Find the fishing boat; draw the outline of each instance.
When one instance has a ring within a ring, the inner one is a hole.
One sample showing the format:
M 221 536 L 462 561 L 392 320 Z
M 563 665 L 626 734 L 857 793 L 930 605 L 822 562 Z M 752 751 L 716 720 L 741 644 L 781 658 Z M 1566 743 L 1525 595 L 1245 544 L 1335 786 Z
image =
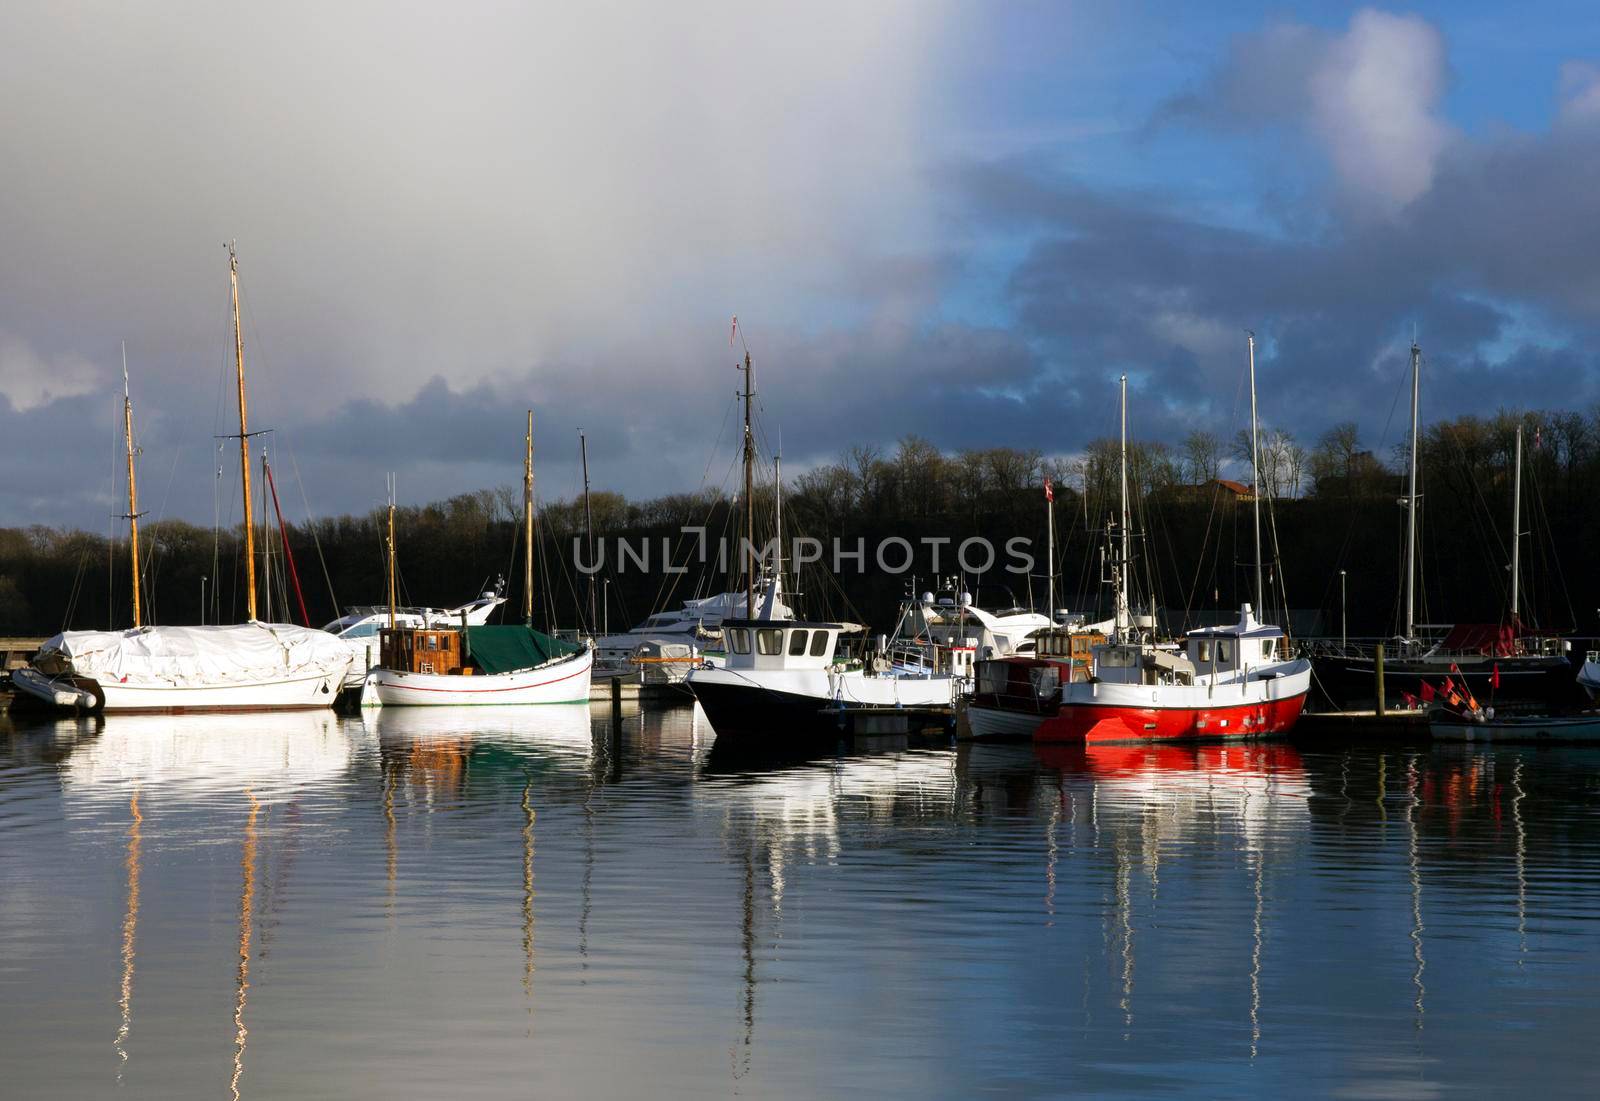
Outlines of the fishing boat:
M 1385 705 L 1392 708 L 1407 695 L 1419 696 L 1423 683 L 1447 674 L 1488 698 L 1491 678 L 1497 682 L 1494 698 L 1498 704 L 1528 707 L 1562 707 L 1576 702 L 1575 670 L 1568 654 L 1571 645 L 1560 638 L 1530 631 L 1521 619 L 1520 592 L 1522 429 L 1517 427 L 1514 459 L 1509 611 L 1505 621 L 1494 624 L 1465 623 L 1430 625 L 1417 622 L 1418 525 L 1421 497 L 1418 491 L 1421 350 L 1414 342 L 1411 347 L 1411 424 L 1407 494 L 1400 500 L 1407 513 L 1403 626 L 1399 636 L 1385 641 L 1383 667 Z M 1374 646 L 1325 641 L 1317 643 L 1312 653 L 1317 684 L 1332 706 L 1339 709 L 1371 707 L 1377 698 L 1378 660 Z M 1445 633 L 1424 640 L 1419 633 L 1430 626 Z
M 295 625 L 258 622 L 254 519 L 252 510 L 249 442 L 237 258 L 232 244 L 228 244 L 237 384 L 248 622 L 234 625 L 158 626 L 143 623 L 132 405 L 124 362 L 124 429 L 128 484 L 133 627 L 122 631 L 63 631 L 44 642 L 30 667 L 12 673 L 12 684 L 27 700 L 66 710 L 164 712 L 290 710 L 332 707 L 352 662 L 351 648 L 324 632 Z
M 1243 605 L 1236 624 L 1190 630 L 1181 651 L 1155 645 L 1152 635 L 1132 617 L 1128 586 L 1131 570 L 1131 524 L 1127 485 L 1127 378 L 1120 383 L 1121 457 L 1120 550 L 1111 572 L 1117 617 L 1111 637 L 1093 648 L 1093 674 L 1085 680 L 1062 683 L 1054 713 L 1043 717 L 1034 730 L 1035 742 L 1097 743 L 1259 737 L 1287 733 L 1303 709 L 1311 678 L 1310 661 L 1290 655 L 1282 629 L 1259 621 L 1250 602 Z M 1254 495 L 1255 581 L 1256 607 L 1265 601 L 1261 551 L 1259 461 L 1253 335 L 1249 347 Z
M 532 629 L 534 520 L 533 503 L 533 413 L 528 412 L 524 488 L 525 564 L 523 623 L 518 625 L 472 625 L 464 615 L 459 626 L 401 626 L 395 604 L 396 582 L 393 490 L 389 502 L 387 547 L 390 624 L 380 630 L 380 662 L 364 678 L 361 701 L 363 706 L 535 705 L 587 702 L 594 652 L 591 646 L 570 643 Z
M 913 726 L 947 725 L 958 689 L 971 675 L 976 640 L 945 646 L 912 632 L 885 639 L 862 665 L 841 660 L 837 652 L 840 635 L 864 630 L 855 624 L 780 618 L 773 614 L 772 591 L 759 616 L 722 620 L 726 657 L 720 665 L 692 668 L 686 682 L 706 714 L 723 750 L 735 742 L 766 751 L 858 733 L 903 733 Z M 756 562 L 752 501 L 754 440 L 751 424 L 751 361 L 747 352 L 744 362 L 745 488 L 743 571 L 746 583 L 745 606 L 755 608 Z M 901 626 L 915 621 L 906 614 L 921 604 L 913 599 L 902 609 Z M 915 668 L 908 667 L 908 650 L 916 651 Z

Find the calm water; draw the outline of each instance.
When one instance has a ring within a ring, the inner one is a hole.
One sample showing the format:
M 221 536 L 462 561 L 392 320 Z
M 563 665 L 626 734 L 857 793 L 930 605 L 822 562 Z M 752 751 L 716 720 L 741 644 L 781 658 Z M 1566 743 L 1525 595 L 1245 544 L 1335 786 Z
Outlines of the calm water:
M 691 709 L 629 715 L 614 738 L 604 709 L 395 711 L 364 717 L 141 718 L 0 727 L 0 1086 L 3 1097 L 339 1097 L 1001 1095 L 1430 1097 L 1451 1094 L 1591 1095 L 1600 1089 L 1594 1037 L 1600 1010 L 1600 750 L 1312 750 L 1281 746 L 1036 754 L 1026 746 L 883 752 L 782 767 L 738 768 L 710 757 L 710 731 Z

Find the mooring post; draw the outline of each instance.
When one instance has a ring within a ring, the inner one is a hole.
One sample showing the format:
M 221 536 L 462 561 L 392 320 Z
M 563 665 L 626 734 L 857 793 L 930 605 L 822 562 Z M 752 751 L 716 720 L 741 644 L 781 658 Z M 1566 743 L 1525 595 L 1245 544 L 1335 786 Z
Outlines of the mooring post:
M 1375 648 L 1376 705 L 1375 710 L 1376 716 L 1382 717 L 1386 714 L 1385 693 L 1385 647 L 1383 643 L 1378 643 Z

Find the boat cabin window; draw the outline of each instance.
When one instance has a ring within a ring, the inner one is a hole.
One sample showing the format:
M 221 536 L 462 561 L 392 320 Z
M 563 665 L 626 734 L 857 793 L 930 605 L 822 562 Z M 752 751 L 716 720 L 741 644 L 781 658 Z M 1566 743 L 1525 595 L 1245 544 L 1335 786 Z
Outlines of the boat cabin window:
M 1129 647 L 1107 647 L 1100 656 L 1100 664 L 1108 668 L 1128 668 L 1133 666 L 1135 662 L 1135 650 Z
M 1269 661 L 1273 659 L 1274 655 L 1276 639 L 1264 639 L 1261 644 L 1261 651 L 1262 659 Z
M 1196 643 L 1196 659 L 1198 663 L 1205 664 L 1209 664 L 1212 659 L 1212 642 L 1208 639 L 1199 639 Z
M 728 639 L 731 650 L 736 654 L 748 654 L 750 650 L 748 632 L 743 629 L 733 629 L 728 632 Z
M 1232 663 L 1233 659 L 1233 640 L 1220 638 L 1216 640 L 1217 656 L 1217 661 L 1221 664 L 1227 665 Z
M 427 637 L 427 648 L 431 650 L 437 650 L 439 646 L 439 636 L 436 634 L 429 634 Z
M 788 652 L 790 656 L 803 656 L 806 652 L 808 636 L 808 631 L 804 629 L 797 629 L 790 632 L 790 638 Z
M 756 631 L 757 654 L 765 656 L 772 656 L 780 654 L 782 650 L 782 644 L 783 630 L 774 628 L 761 628 Z
M 810 649 L 810 657 L 821 657 L 826 655 L 830 638 L 830 632 L 819 630 L 813 632 Z

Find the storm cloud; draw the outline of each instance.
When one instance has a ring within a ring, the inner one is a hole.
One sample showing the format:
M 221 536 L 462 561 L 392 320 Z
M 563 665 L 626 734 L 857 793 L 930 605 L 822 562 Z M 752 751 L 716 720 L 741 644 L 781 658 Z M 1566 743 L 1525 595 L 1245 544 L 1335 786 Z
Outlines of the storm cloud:
M 0 12 L 1 188 L 0 337 L 0 524 L 68 523 L 103 529 L 112 513 L 121 342 L 127 342 L 150 507 L 204 522 L 220 507 L 234 469 L 212 436 L 232 431 L 226 239 L 239 239 L 253 420 L 303 479 L 313 512 L 374 506 L 392 469 L 413 502 L 517 479 L 524 409 L 534 408 L 543 496 L 576 490 L 577 429 L 587 432 L 596 485 L 645 495 L 720 483 L 732 447 L 733 313 L 755 358 L 765 433 L 796 467 L 914 432 L 948 448 L 1008 444 L 1064 454 L 1108 430 L 1115 375 L 1133 377 L 1139 434 L 1173 440 L 1197 424 L 1225 434 L 1237 426 L 1244 328 L 1259 333 L 1265 415 L 1307 438 L 1346 418 L 1379 443 L 1414 330 L 1429 357 L 1429 418 L 1505 405 L 1586 407 L 1597 394 L 1600 84 L 1594 58 L 1572 57 L 1547 72 L 1548 116 L 1540 126 L 1463 126 L 1446 112 L 1455 82 L 1449 29 L 1418 16 L 1361 9 L 1336 27 L 1279 19 L 1218 40 L 1204 57 L 1171 60 L 1162 94 L 1110 123 L 1076 118 L 1070 95 L 1029 107 L 1059 127 L 1014 126 L 991 93 L 1013 77 L 1006 54 L 1083 56 L 1110 28 L 1065 15 L 986 23 L 970 8 L 823 3 L 795 13 L 731 4 L 401 10 L 380 4 L 229 9 L 201 6 L 10 5 Z M 1220 206 L 1212 178 L 1225 162 L 1249 165 Z M 1131 179 L 1109 162 L 1152 166 Z

